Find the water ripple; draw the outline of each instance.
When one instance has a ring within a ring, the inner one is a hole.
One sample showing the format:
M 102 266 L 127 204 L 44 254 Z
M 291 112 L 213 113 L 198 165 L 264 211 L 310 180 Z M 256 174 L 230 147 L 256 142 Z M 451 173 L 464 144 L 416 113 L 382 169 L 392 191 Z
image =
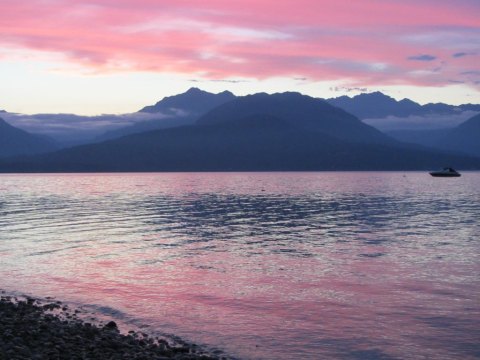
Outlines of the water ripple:
M 480 173 L 469 173 L 453 181 L 439 181 L 421 173 L 291 173 L 233 174 L 124 174 L 0 175 L 0 273 L 5 287 L 47 296 L 51 294 L 147 324 L 153 329 L 176 333 L 193 340 L 217 346 L 243 358 L 350 358 L 354 359 L 433 358 L 474 358 L 478 352 L 479 293 Z

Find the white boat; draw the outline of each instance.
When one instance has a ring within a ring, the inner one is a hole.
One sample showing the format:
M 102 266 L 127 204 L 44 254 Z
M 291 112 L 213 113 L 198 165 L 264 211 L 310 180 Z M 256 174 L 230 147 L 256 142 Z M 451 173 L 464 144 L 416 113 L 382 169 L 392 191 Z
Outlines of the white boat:
M 434 177 L 459 177 L 462 175 L 452 168 L 448 167 L 446 167 L 439 171 L 430 172 L 430 175 Z

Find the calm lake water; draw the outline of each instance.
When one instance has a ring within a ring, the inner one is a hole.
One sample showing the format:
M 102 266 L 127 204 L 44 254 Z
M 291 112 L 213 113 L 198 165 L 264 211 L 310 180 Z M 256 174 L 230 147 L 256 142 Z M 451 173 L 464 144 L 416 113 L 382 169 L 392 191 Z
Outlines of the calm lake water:
M 40 296 L 50 296 L 110 314 L 126 324 L 144 325 L 150 333 L 173 333 L 187 340 L 224 350 L 229 355 L 243 359 L 472 359 L 480 357 L 480 172 L 470 172 L 457 179 L 432 178 L 426 172 L 329 173 L 209 173 L 0 175 L 0 288 Z

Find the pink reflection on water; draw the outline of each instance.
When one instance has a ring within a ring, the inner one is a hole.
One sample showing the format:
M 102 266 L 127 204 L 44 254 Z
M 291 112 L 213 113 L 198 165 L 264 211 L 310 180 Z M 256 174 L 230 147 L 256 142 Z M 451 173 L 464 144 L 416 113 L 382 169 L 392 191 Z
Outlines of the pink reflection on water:
M 368 351 L 377 344 L 392 356 L 416 358 L 431 357 L 448 359 L 458 355 L 451 349 L 446 349 L 440 357 L 436 348 L 430 348 L 433 339 L 441 343 L 449 337 L 441 326 L 433 332 L 429 319 L 454 317 L 457 322 L 471 320 L 463 309 L 476 306 L 465 288 L 447 281 L 443 284 L 427 280 L 421 281 L 416 277 L 423 269 L 408 268 L 387 258 L 345 260 L 345 255 L 338 255 L 339 267 L 332 269 L 330 263 L 318 258 L 303 259 L 301 268 L 297 259 L 276 255 L 261 258 L 262 266 L 253 273 L 231 253 L 212 253 L 196 258 L 180 258 L 168 260 L 148 266 L 138 266 L 138 252 L 121 252 L 122 246 L 107 244 L 103 247 L 75 249 L 58 262 L 55 274 L 24 274 L 24 285 L 21 278 L 15 278 L 15 287 L 44 296 L 61 294 L 68 300 L 88 304 L 106 305 L 135 316 L 155 330 L 170 332 L 209 344 L 215 336 L 217 345 L 252 358 L 289 358 L 291 354 L 277 353 L 273 349 L 281 343 L 285 332 L 298 334 L 298 343 L 292 342 L 288 346 L 292 352 L 311 358 L 316 349 L 304 350 L 302 344 L 318 342 L 318 353 L 332 356 L 341 354 L 342 347 Z M 442 271 L 451 276 L 463 277 L 462 264 L 444 264 L 439 262 L 431 266 L 443 265 Z M 446 296 L 438 297 L 436 290 L 445 292 Z M 116 258 L 102 258 L 113 253 Z M 152 252 L 148 255 L 154 259 L 156 254 Z

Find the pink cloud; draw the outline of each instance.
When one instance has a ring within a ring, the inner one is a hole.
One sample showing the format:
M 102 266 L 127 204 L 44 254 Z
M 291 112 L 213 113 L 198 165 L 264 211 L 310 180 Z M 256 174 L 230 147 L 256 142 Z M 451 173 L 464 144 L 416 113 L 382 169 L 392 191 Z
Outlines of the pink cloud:
M 64 54 L 69 61 L 82 64 L 97 71 L 150 71 L 188 73 L 212 78 L 225 77 L 244 77 L 265 78 L 275 76 L 304 76 L 318 80 L 350 79 L 354 83 L 366 85 L 379 84 L 447 85 L 454 81 L 464 81 L 478 87 L 478 77 L 461 75 L 469 70 L 471 75 L 480 69 L 480 23 L 478 19 L 480 4 L 470 0 L 449 1 L 445 0 L 407 0 L 400 2 L 384 0 L 345 1 L 313 0 L 279 1 L 265 0 L 207 0 L 200 2 L 193 0 L 162 1 L 158 0 L 18 0 L 14 2 L 3 2 L 0 14 L 0 45 L 5 45 Z M 411 61 L 421 55 L 432 61 Z M 454 58 L 452 54 L 464 52 L 470 55 Z

